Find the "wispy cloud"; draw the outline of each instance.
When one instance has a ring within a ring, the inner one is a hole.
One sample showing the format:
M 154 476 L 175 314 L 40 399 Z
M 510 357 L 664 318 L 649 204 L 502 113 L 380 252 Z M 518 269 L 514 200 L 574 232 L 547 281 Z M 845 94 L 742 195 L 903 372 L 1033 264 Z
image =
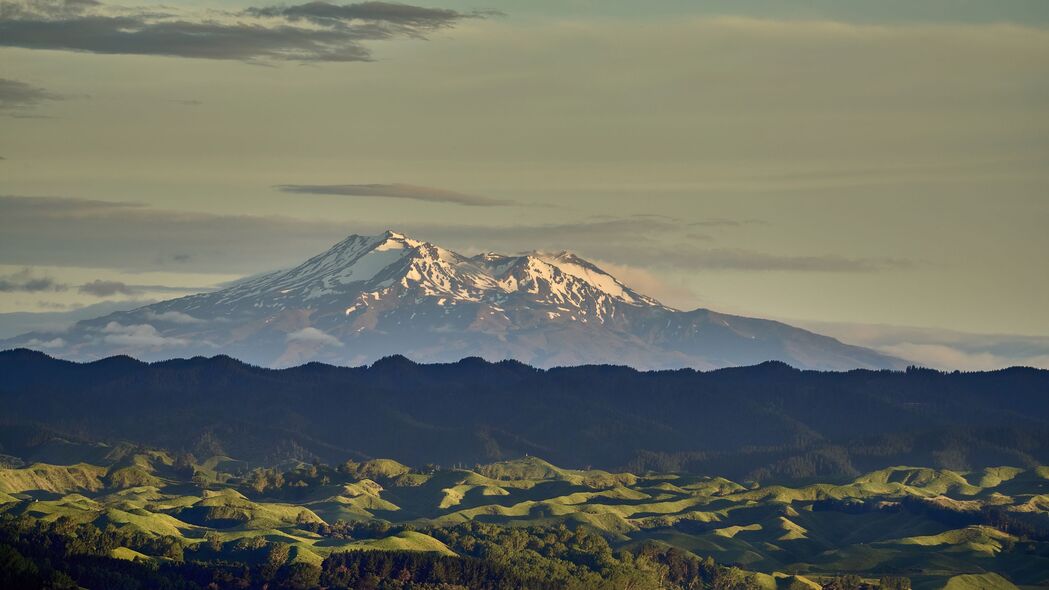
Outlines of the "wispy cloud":
M 148 292 L 168 292 L 179 293 L 200 291 L 196 288 L 180 287 L 164 285 L 140 284 L 129 284 L 121 281 L 96 279 L 95 280 L 79 285 L 77 289 L 78 293 L 98 297 L 110 297 L 114 295 L 136 295 Z
M 305 4 L 256 8 L 249 8 L 245 13 L 259 16 L 284 17 L 290 20 L 308 20 L 320 23 L 332 23 L 363 22 L 384 23 L 388 26 L 405 27 L 403 33 L 410 34 L 452 26 L 464 18 L 477 18 L 502 14 L 495 11 L 474 11 L 465 13 L 450 9 L 422 7 L 398 3 L 374 1 L 340 5 L 319 1 L 314 1 Z
M 104 259 L 110 267 L 131 270 L 156 270 L 157 261 L 179 259 L 181 270 L 203 272 L 254 273 L 296 263 L 352 233 L 378 233 L 387 228 L 379 224 L 358 224 L 351 228 L 340 222 L 246 215 L 225 215 L 157 209 L 131 203 L 48 197 L 0 197 L 0 263 L 22 265 L 95 266 Z M 559 223 L 502 225 L 440 224 L 399 224 L 399 228 L 427 240 L 466 252 L 485 250 L 508 252 L 564 249 L 626 265 L 673 270 L 752 271 L 866 273 L 914 268 L 919 263 L 900 258 L 858 258 L 823 254 L 791 255 L 739 249 L 709 247 L 710 240 L 696 238 L 688 221 L 658 216 L 611 217 Z
M 106 343 L 122 346 L 157 348 L 165 348 L 183 346 L 187 345 L 188 341 L 183 339 L 163 336 L 155 327 L 149 324 L 139 324 L 125 325 L 115 321 L 111 321 L 102 329 L 103 339 Z
M 108 300 L 85 306 L 59 304 L 43 301 L 37 302 L 37 307 L 52 310 L 40 312 L 16 312 L 0 313 L 0 339 L 8 338 L 21 334 L 32 332 L 62 333 L 78 321 L 103 316 L 116 311 L 124 311 L 138 308 L 156 302 L 153 300 Z
M 809 272 L 828 273 L 864 273 L 915 268 L 919 264 L 912 260 L 897 258 L 861 258 L 819 254 L 805 255 L 786 255 L 744 249 L 697 247 L 713 239 L 687 230 L 692 225 L 672 218 L 650 216 L 646 217 L 609 218 L 569 223 L 500 226 L 432 225 L 419 227 L 418 232 L 435 240 L 456 244 L 467 240 L 501 245 L 505 249 L 520 245 L 525 249 L 544 248 L 578 250 L 581 254 L 613 259 L 620 263 L 653 268 L 685 270 Z
M 47 276 L 38 276 L 33 269 L 27 267 L 17 272 L 0 277 L 0 292 L 21 292 L 36 293 L 50 291 L 63 291 L 68 289 L 68 285 L 58 282 L 54 278 Z
M 439 188 L 397 183 L 391 184 L 360 184 L 314 185 L 288 184 L 275 186 L 278 190 L 288 193 L 322 195 L 333 195 L 353 197 L 374 197 L 415 200 L 419 201 L 485 207 L 518 205 L 513 201 L 496 199 L 488 197 L 472 195 Z
M 157 209 L 135 203 L 55 197 L 0 197 L 0 264 L 53 266 L 98 267 L 101 260 L 110 268 L 134 271 L 155 271 L 160 261 L 177 262 L 178 270 L 188 272 L 251 273 L 300 262 L 303 256 L 322 250 L 350 233 L 344 223 L 333 221 L 310 221 L 280 216 L 228 215 Z
M 371 61 L 371 52 L 364 43 L 400 37 L 424 38 L 428 33 L 453 26 L 464 19 L 483 18 L 492 13 L 456 11 L 382 2 L 367 2 L 341 5 L 317 2 L 286 6 L 256 7 L 240 12 L 217 10 L 196 11 L 170 7 L 134 8 L 100 3 L 94 0 L 23 0 L 4 3 L 0 17 L 0 46 L 75 51 L 109 54 L 149 55 L 222 60 L 328 62 Z
M 342 347 L 343 343 L 333 336 L 323 331 L 313 327 L 307 327 L 288 334 L 285 339 L 289 342 L 296 342 L 323 346 Z
M 653 298 L 665 305 L 679 309 L 690 309 L 695 307 L 698 297 L 697 293 L 678 277 L 669 277 L 654 272 L 648 268 L 609 261 L 597 258 L 589 258 L 591 262 L 637 292 Z
M 169 323 L 185 325 L 204 323 L 204 320 L 182 312 L 174 311 L 156 312 L 148 309 L 145 313 L 145 317 L 153 321 L 165 322 Z
M 4 112 L 17 114 L 36 107 L 45 102 L 61 100 L 67 97 L 22 81 L 0 78 L 0 112 Z M 0 44 L 4 43 L 0 39 Z
M 37 338 L 33 338 L 26 343 L 28 347 L 36 349 L 59 349 L 65 347 L 66 341 L 60 337 L 56 337 L 49 340 L 45 340 Z
M 910 269 L 916 266 L 915 262 L 907 259 L 891 258 L 854 258 L 831 255 L 781 255 L 742 249 L 683 249 L 664 252 L 659 258 L 664 265 L 684 268 L 735 271 L 787 271 L 810 272 L 874 272 L 888 270 Z
M 117 281 L 96 279 L 96 280 L 83 284 L 78 287 L 78 293 L 101 297 L 106 297 L 118 294 L 129 295 L 135 293 L 136 291 L 123 282 Z
M 745 225 L 766 224 L 766 221 L 758 219 L 740 219 L 718 218 L 711 218 L 688 223 L 688 225 L 695 227 L 713 228 L 724 227 L 739 227 Z
M 50 301 L 41 300 L 36 302 L 36 306 L 41 309 L 50 310 L 66 310 L 78 307 L 74 304 L 70 304 Z

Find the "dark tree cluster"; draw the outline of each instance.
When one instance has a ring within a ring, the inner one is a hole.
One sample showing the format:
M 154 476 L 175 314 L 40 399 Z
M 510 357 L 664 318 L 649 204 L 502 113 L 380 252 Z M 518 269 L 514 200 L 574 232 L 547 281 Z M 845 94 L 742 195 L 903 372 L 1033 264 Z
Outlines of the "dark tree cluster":
M 921 515 L 953 528 L 961 528 L 973 525 L 983 525 L 992 527 L 1000 531 L 1024 540 L 1039 541 L 1049 541 L 1049 518 L 1044 513 L 1008 511 L 998 506 L 982 506 L 979 510 L 960 509 L 931 500 L 909 496 L 900 499 L 901 508 L 913 513 Z
M 232 589 L 303 590 L 314 588 L 369 590 L 705 590 L 754 590 L 760 587 L 749 574 L 679 550 L 648 544 L 633 550 L 614 551 L 603 536 L 581 527 L 571 530 L 564 526 L 513 528 L 471 522 L 448 529 L 431 529 L 426 532 L 442 539 L 459 554 L 455 556 L 416 552 L 358 551 L 332 554 L 319 566 L 293 562 L 291 546 L 255 537 L 222 543 L 214 534 L 188 548 L 179 539 L 151 536 L 61 519 L 49 524 L 24 517 L 0 517 L 0 588 L 15 590 L 42 588 L 73 590 L 79 587 L 121 590 L 215 590 Z M 164 560 L 130 561 L 109 557 L 117 547 L 127 547 Z

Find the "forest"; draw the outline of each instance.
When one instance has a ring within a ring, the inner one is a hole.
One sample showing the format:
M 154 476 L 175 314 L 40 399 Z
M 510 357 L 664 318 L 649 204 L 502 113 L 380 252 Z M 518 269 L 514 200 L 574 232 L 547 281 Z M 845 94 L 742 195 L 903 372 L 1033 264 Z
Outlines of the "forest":
M 145 363 L 121 356 L 83 364 L 54 359 L 36 351 L 0 351 L 0 453 L 31 459 L 35 442 L 55 435 L 83 442 L 129 442 L 209 456 L 225 454 L 262 466 L 289 460 L 334 462 L 389 457 L 410 465 L 468 466 L 535 454 L 561 466 L 602 468 L 636 473 L 682 471 L 764 482 L 838 481 L 891 465 L 915 465 L 951 469 L 973 469 L 997 465 L 1033 466 L 1049 463 L 1049 371 L 1019 368 L 991 372 L 947 373 L 930 370 L 825 372 L 799 371 L 779 362 L 706 372 L 689 370 L 641 372 L 624 367 L 589 366 L 540 370 L 512 361 L 491 363 L 475 358 L 449 364 L 422 365 L 394 356 L 368 367 L 344 368 L 313 363 L 285 370 L 260 369 L 223 356 Z

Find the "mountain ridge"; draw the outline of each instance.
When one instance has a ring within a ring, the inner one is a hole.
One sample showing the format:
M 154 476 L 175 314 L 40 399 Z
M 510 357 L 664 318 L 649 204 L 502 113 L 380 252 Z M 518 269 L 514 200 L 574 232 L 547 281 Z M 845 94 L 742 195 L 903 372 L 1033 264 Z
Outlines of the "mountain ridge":
M 411 465 L 487 462 L 537 454 L 559 465 L 631 470 L 687 471 L 761 479 L 837 477 L 906 463 L 948 468 L 1044 464 L 1049 458 L 1049 370 L 1015 368 L 983 373 L 947 373 L 928 369 L 829 371 L 798 370 L 775 360 L 755 366 L 709 370 L 639 371 L 623 366 L 592 366 L 537 369 L 516 361 L 488 362 L 474 357 L 444 364 L 417 364 L 402 356 L 388 357 L 366 367 L 343 367 L 312 363 L 281 370 L 252 366 L 227 356 L 145 362 L 122 356 L 85 363 L 57 359 L 33 350 L 0 351 L 0 451 L 30 460 L 39 442 L 54 437 L 70 440 L 121 442 L 223 454 L 261 463 L 273 458 L 301 460 L 390 457 Z
M 636 291 L 592 263 L 572 253 L 535 251 L 514 256 L 489 252 L 469 256 L 389 230 L 377 236 L 352 235 L 294 267 L 249 277 L 219 290 L 182 297 L 82 321 L 64 334 L 26 334 L 0 343 L 3 347 L 34 346 L 80 361 L 127 352 L 150 360 L 225 352 L 244 361 L 267 366 L 289 366 L 315 360 L 347 365 L 364 364 L 392 354 L 403 354 L 422 362 L 450 361 L 478 355 L 489 360 L 513 358 L 542 367 L 578 364 L 622 364 L 644 369 L 689 367 L 707 369 L 779 360 L 803 368 L 844 370 L 854 368 L 903 368 L 902 360 L 778 322 L 719 313 L 708 309 L 680 311 Z

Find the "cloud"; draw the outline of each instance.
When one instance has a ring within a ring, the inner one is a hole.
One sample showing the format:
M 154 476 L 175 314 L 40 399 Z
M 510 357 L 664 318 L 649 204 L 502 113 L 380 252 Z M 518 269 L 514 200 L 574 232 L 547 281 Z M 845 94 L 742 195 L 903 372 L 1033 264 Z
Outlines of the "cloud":
M 313 327 L 307 327 L 302 329 L 288 334 L 286 338 L 286 342 L 297 342 L 327 346 L 342 347 L 343 343 L 333 336 Z
M 365 2 L 341 5 L 317 1 L 298 5 L 257 8 L 249 8 L 246 12 L 253 15 L 274 17 L 282 16 L 291 20 L 305 19 L 320 23 L 361 21 L 366 22 L 379 22 L 403 27 L 407 27 L 406 32 L 432 30 L 452 26 L 464 18 L 476 18 L 501 14 L 493 11 L 476 11 L 464 13 L 449 9 L 421 7 L 398 3 L 384 2 Z
M 125 283 L 118 281 L 96 279 L 91 282 L 83 284 L 78 287 L 78 293 L 92 295 L 98 297 L 106 297 L 118 294 L 130 295 L 136 293 L 136 290 L 132 288 Z
M 62 337 L 57 337 L 50 340 L 43 340 L 35 338 L 26 343 L 26 347 L 37 349 L 56 349 L 65 347 L 66 342 Z
M 767 224 L 766 221 L 758 219 L 745 219 L 711 218 L 688 223 L 689 226 L 710 228 L 725 227 L 739 227 L 744 225 Z
M 36 276 L 33 270 L 29 268 L 25 268 L 18 272 L 4 276 L 0 276 L 0 292 L 29 292 L 62 291 L 66 290 L 68 286 L 58 282 L 53 278 L 46 276 Z
M 164 285 L 140 284 L 128 284 L 121 281 L 97 279 L 81 285 L 77 288 L 78 293 L 99 297 L 109 297 L 115 295 L 134 295 L 146 292 L 172 292 L 177 293 L 198 292 L 202 289 L 190 287 L 176 287 Z
M 879 350 L 891 355 L 911 361 L 918 365 L 943 370 L 994 370 L 1014 366 L 1029 366 L 1049 369 L 1049 353 L 1031 357 L 1006 357 L 986 351 L 973 352 L 942 344 L 900 343 L 895 345 L 878 347 Z
M 204 323 L 204 320 L 182 312 L 174 311 L 168 311 L 157 313 L 149 309 L 145 314 L 146 318 L 153 321 L 158 321 L 186 325 Z
M 321 62 L 371 61 L 371 53 L 364 42 L 404 37 L 424 38 L 427 33 L 452 26 L 464 19 L 486 17 L 486 13 L 468 13 L 379 2 L 339 5 L 317 2 L 288 6 L 258 7 L 237 13 L 216 10 L 196 11 L 172 8 L 133 8 L 88 1 L 23 0 L 5 3 L 0 23 L 0 45 L 33 49 L 47 49 L 112 54 L 148 55 L 221 60 Z
M 393 184 L 353 184 L 331 185 L 279 185 L 274 187 L 283 192 L 302 194 L 333 195 L 357 197 L 380 197 L 442 203 L 449 203 L 470 206 L 479 206 L 483 207 L 516 205 L 516 202 L 466 194 L 438 188 L 395 183 Z
M 57 310 L 65 310 L 77 307 L 75 304 L 68 304 L 59 302 L 45 301 L 41 300 L 36 303 L 37 307 L 42 309 Z
M 587 220 L 557 223 L 501 225 L 430 224 L 404 225 L 405 229 L 415 232 L 428 239 L 454 244 L 469 240 L 486 242 L 489 246 L 498 244 L 501 250 L 508 251 L 515 249 L 530 250 L 538 249 L 551 250 L 580 248 L 582 244 L 614 248 L 624 244 L 628 250 L 655 245 L 662 238 L 681 232 L 680 221 L 659 216 L 640 217 L 605 217 Z
M 672 218 L 648 217 L 613 218 L 567 223 L 501 226 L 431 225 L 417 227 L 420 234 L 439 243 L 455 246 L 467 240 L 499 245 L 505 252 L 520 244 L 525 249 L 570 249 L 583 255 L 614 260 L 619 264 L 685 270 L 816 272 L 873 272 L 908 269 L 919 265 L 914 261 L 896 258 L 855 258 L 832 255 L 783 255 L 742 249 L 720 248 L 696 248 L 694 242 L 709 241 L 708 237 L 688 231 L 689 224 Z M 692 240 L 691 245 L 682 239 Z
M 6 195 L 0 195 L 0 205 L 3 205 L 5 210 L 12 209 L 31 211 L 44 215 L 50 214 L 60 217 L 74 215 L 89 217 L 101 214 L 107 214 L 113 210 L 120 209 L 126 210 L 144 208 L 141 203 L 45 196 L 41 197 L 21 197 Z
M 56 310 L 63 309 L 63 311 L 19 312 L 0 313 L 0 340 L 31 332 L 42 332 L 51 333 L 64 332 L 77 321 L 104 316 L 114 312 L 131 310 L 156 302 L 152 300 L 109 300 L 85 306 L 64 306 L 38 302 L 38 307 Z
M 610 274 L 625 285 L 637 292 L 653 298 L 665 305 L 679 309 L 693 308 L 698 295 L 680 280 L 675 281 L 655 274 L 648 269 L 635 266 L 620 264 L 591 257 L 589 261 Z
M 1049 336 L 973 333 L 935 328 L 837 322 L 796 321 L 788 318 L 787 322 L 831 336 L 848 343 L 867 347 L 908 360 L 918 365 L 944 370 L 992 370 L 1015 366 L 1029 366 L 1049 369 Z
M 50 197 L 0 197 L 0 264 L 19 264 L 97 267 L 100 259 L 113 268 L 153 272 L 159 261 L 183 260 L 179 266 L 187 271 L 251 274 L 297 264 L 353 233 L 376 234 L 387 228 L 379 224 L 347 226 L 343 223 L 270 216 L 228 215 L 156 209 L 133 203 Z M 606 218 L 561 223 L 500 225 L 405 223 L 398 226 L 410 234 L 466 253 L 484 250 L 506 252 L 542 250 L 573 250 L 581 255 L 639 267 L 678 270 L 834 272 L 875 272 L 917 267 L 917 262 L 892 258 L 854 258 L 831 255 L 785 255 L 739 249 L 697 248 L 704 243 L 685 237 L 692 232 L 686 221 L 658 216 Z
M 44 102 L 62 100 L 64 96 L 24 82 L 0 77 L 0 111 L 21 111 L 33 108 Z M 0 44 L 4 43 L 1 39 Z
M 149 324 L 141 324 L 125 325 L 115 321 L 111 321 L 101 330 L 105 335 L 102 339 L 107 343 L 122 346 L 136 346 L 160 348 L 184 346 L 188 344 L 187 340 L 162 336 L 155 327 Z
M 53 197 L 0 197 L 0 264 L 73 266 L 97 268 L 102 260 L 107 267 L 132 271 L 156 271 L 161 264 L 177 264 L 180 271 L 247 274 L 299 263 L 306 256 L 317 253 L 351 233 L 345 224 L 332 221 L 310 221 L 281 216 L 227 215 L 150 208 L 138 203 Z
M 687 269 L 734 271 L 785 271 L 808 272 L 872 272 L 913 268 L 916 264 L 911 260 L 892 258 L 852 258 L 833 255 L 781 255 L 741 249 L 708 249 L 698 250 L 683 249 L 664 252 L 662 256 L 657 256 L 657 262 L 663 265 Z

